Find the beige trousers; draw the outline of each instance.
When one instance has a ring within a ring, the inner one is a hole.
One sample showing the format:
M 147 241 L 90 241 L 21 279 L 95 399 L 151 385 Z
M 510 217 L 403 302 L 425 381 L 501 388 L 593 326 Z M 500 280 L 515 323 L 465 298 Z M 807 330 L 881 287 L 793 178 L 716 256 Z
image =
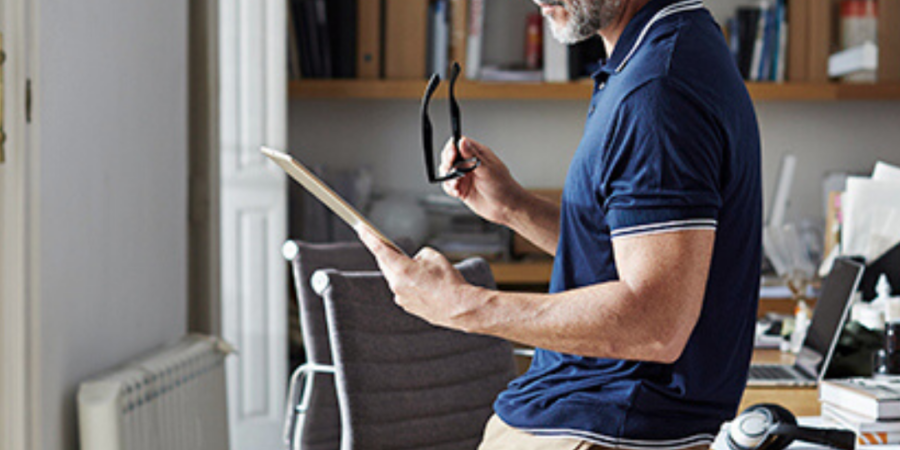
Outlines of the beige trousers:
M 495 413 L 489 420 L 486 426 L 482 441 L 477 450 L 607 450 L 612 448 L 595 444 L 575 438 L 542 436 L 533 435 L 514 428 L 506 424 Z M 708 450 L 708 445 L 687 448 L 681 450 Z

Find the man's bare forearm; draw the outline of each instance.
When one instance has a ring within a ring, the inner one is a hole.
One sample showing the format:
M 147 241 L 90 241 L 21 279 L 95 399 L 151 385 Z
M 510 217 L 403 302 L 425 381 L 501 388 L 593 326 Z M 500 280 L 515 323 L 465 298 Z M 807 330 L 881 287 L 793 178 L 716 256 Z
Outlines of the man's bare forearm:
M 652 361 L 670 363 L 680 356 L 701 313 L 715 236 L 715 232 L 708 230 L 686 230 L 617 239 L 613 242 L 620 279 L 552 294 L 518 293 L 489 290 L 466 285 L 459 297 L 470 299 L 458 315 L 457 327 L 469 332 L 491 335 L 559 352 L 596 357 Z
M 519 199 L 509 208 L 505 225 L 552 256 L 555 255 L 559 238 L 560 209 L 557 204 L 539 195 L 523 190 Z
M 528 345 L 581 356 L 638 360 L 670 363 L 678 358 L 696 319 L 696 313 L 686 315 L 662 299 L 638 296 L 624 283 L 616 281 L 555 294 L 523 293 L 480 290 L 482 307 L 472 313 L 464 323 L 466 331 L 491 335 Z

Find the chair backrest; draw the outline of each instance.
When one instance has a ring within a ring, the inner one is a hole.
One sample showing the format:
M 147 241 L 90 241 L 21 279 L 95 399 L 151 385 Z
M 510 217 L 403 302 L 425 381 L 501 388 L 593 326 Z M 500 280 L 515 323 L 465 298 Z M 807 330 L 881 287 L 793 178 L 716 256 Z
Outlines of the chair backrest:
M 315 293 L 310 284 L 312 274 L 321 269 L 331 268 L 342 271 L 366 271 L 377 270 L 376 261 L 369 251 L 359 242 L 320 243 L 309 243 L 293 239 L 285 244 L 285 254 L 290 256 L 298 300 L 301 329 L 307 361 L 319 364 L 330 365 L 332 361 L 324 309 L 321 298 Z
M 441 450 L 477 448 L 484 426 L 491 414 L 493 401 L 515 374 L 512 346 L 508 342 L 487 336 L 473 335 L 434 326 L 405 312 L 393 302 L 393 295 L 379 272 L 342 272 L 327 269 L 315 273 L 313 284 L 324 300 L 336 373 L 336 384 L 342 424 L 341 450 L 407 448 Z M 456 265 L 468 282 L 488 288 L 496 288 L 489 267 L 482 259 L 471 259 Z
M 307 361 L 313 363 L 326 366 L 332 364 L 332 358 L 328 335 L 325 313 L 321 298 L 315 293 L 310 284 L 311 275 L 320 269 L 331 268 L 343 271 L 362 271 L 377 270 L 377 263 L 369 251 L 360 242 L 310 243 L 298 240 L 292 240 L 285 243 L 283 252 L 291 264 L 295 282 L 303 343 Z M 333 378 L 330 374 L 319 374 L 317 381 L 311 384 L 310 402 L 302 424 L 300 448 L 314 450 L 334 450 L 338 448 L 340 439 L 340 419 Z M 407 251 L 411 250 L 412 244 L 408 239 L 398 239 L 398 244 Z
M 332 358 L 328 337 L 325 313 L 321 298 L 314 292 L 310 285 L 310 278 L 315 271 L 325 268 L 335 268 L 341 270 L 377 270 L 377 263 L 371 254 L 361 243 L 355 242 L 327 243 L 309 243 L 301 241 L 288 241 L 285 245 L 285 254 L 290 256 L 295 283 L 304 349 L 308 362 L 324 365 L 332 365 Z M 310 402 L 301 427 L 299 447 L 305 450 L 335 450 L 339 448 L 341 429 L 339 409 L 336 396 L 333 376 L 329 374 L 317 374 L 315 382 L 310 385 Z

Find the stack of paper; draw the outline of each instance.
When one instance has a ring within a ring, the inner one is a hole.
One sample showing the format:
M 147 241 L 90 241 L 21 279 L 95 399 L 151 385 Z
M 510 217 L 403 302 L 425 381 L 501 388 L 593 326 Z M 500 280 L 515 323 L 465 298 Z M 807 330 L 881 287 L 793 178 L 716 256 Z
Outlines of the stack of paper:
M 841 253 L 845 255 L 861 255 L 868 261 L 873 261 L 900 242 L 900 168 L 879 161 L 871 178 L 851 177 L 847 180 L 847 189 L 842 198 L 842 212 Z

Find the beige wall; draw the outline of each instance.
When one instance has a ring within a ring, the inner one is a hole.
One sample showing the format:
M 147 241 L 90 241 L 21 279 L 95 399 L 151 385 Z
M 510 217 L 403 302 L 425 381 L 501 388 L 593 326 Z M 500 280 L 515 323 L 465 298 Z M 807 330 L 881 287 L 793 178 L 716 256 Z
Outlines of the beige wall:
M 782 155 L 786 152 L 796 153 L 799 160 L 792 200 L 793 218 L 820 217 L 822 213 L 820 187 L 822 178 L 828 171 L 845 170 L 868 173 L 878 158 L 900 164 L 900 102 L 848 102 L 826 103 L 791 102 L 765 102 L 756 104 L 763 139 L 764 185 L 767 201 L 771 195 Z M 346 166 L 355 162 L 373 166 L 377 188 L 392 190 L 430 191 L 425 182 L 417 101 L 328 101 L 294 100 L 290 107 L 290 140 L 292 151 L 306 162 Z M 529 187 L 561 186 L 571 157 L 580 140 L 587 101 L 462 101 L 464 133 L 489 145 L 506 161 L 519 181 Z M 442 140 L 449 136 L 449 123 L 445 115 L 446 103 L 438 102 L 431 108 L 437 135 Z
M 41 390 L 41 416 L 39 424 L 45 450 L 77 449 L 76 390 L 80 382 L 182 335 L 186 329 L 187 129 L 187 5 L 180 0 L 136 1 L 104 0 L 41 0 L 37 25 L 39 33 L 39 66 L 37 116 L 39 130 L 40 236 L 40 310 L 36 311 L 40 325 L 41 360 L 37 383 Z

